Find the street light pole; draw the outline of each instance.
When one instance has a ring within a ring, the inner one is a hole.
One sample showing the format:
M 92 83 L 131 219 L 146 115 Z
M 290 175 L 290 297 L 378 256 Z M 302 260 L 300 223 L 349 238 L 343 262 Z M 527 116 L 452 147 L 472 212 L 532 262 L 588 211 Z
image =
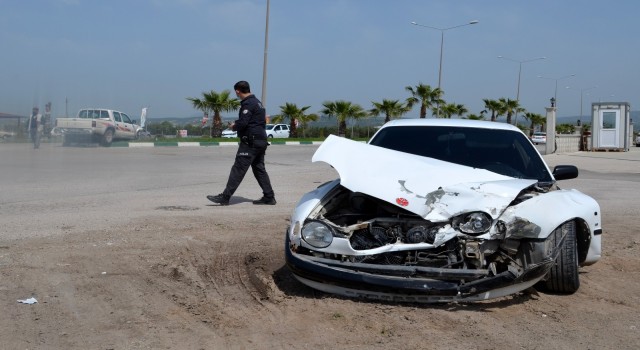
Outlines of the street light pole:
M 441 91 L 442 72 L 443 60 L 444 33 L 446 31 L 452 29 L 479 23 L 478 19 L 470 21 L 470 22 L 446 28 L 439 28 L 420 24 L 414 21 L 410 23 L 413 25 L 431 29 L 438 30 L 441 32 L 440 58 L 439 64 L 438 83 L 438 89 Z M 438 109 L 436 114 L 439 115 L 439 104 Z
M 583 114 L 583 96 L 584 92 L 589 90 L 597 88 L 599 86 L 590 86 L 592 87 L 585 88 L 581 88 L 580 91 L 580 117 L 582 120 Z M 568 89 L 572 89 L 571 87 L 567 86 L 566 88 Z
M 555 86 L 554 97 L 556 108 L 557 106 L 557 89 L 558 81 L 567 78 L 573 77 L 577 74 L 570 74 L 572 75 L 568 75 L 556 78 L 546 77 L 542 76 L 538 76 L 538 78 L 551 80 L 555 80 Z
M 519 106 L 520 85 L 521 79 L 522 64 L 525 63 L 540 60 L 546 59 L 546 57 L 540 57 L 524 60 L 517 60 L 510 58 L 502 56 L 498 56 L 498 58 L 514 62 L 519 63 L 519 69 L 517 85 L 517 91 L 516 100 Z M 514 119 L 514 125 L 517 125 L 517 111 L 516 111 Z
M 583 116 L 583 95 L 584 91 L 590 90 L 598 87 L 596 86 L 592 86 L 594 87 L 585 88 L 581 89 L 581 99 L 580 114 L 580 118 L 584 117 Z
M 444 36 L 444 32 L 448 30 L 461 27 L 479 23 L 479 20 L 473 20 L 467 23 L 446 28 L 439 28 L 425 25 L 414 22 L 416 21 L 410 23 L 414 25 L 422 27 L 441 31 L 441 37 L 440 54 L 439 71 L 438 88 L 441 89 L 441 84 L 443 56 Z
M 264 107 L 266 105 L 266 98 L 267 66 L 268 42 L 269 19 L 270 1 L 271 0 L 267 0 L 266 16 L 265 39 L 264 48 L 263 69 L 262 90 L 261 101 Z
M 443 55 L 444 34 L 444 30 L 441 30 L 441 39 L 440 54 L 439 65 L 438 84 L 438 89 L 441 90 L 442 71 Z

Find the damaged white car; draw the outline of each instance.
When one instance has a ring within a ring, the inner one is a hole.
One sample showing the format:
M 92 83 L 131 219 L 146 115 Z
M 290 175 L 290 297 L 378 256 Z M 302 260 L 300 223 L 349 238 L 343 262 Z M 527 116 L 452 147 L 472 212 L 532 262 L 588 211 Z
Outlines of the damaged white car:
M 555 181 L 578 177 L 576 166 L 558 165 L 552 173 L 527 136 L 514 126 L 501 123 L 466 120 L 431 119 L 394 120 L 384 125 L 367 144 L 333 136 L 326 139 L 313 156 L 313 162 L 322 161 L 334 167 L 340 177 L 304 195 L 295 208 L 286 236 L 285 254 L 288 267 L 300 282 L 318 290 L 347 296 L 399 301 L 426 302 L 477 301 L 509 295 L 537 285 L 553 293 L 574 293 L 579 287 L 578 267 L 597 262 L 601 255 L 601 212 L 596 200 L 576 190 L 559 189 Z

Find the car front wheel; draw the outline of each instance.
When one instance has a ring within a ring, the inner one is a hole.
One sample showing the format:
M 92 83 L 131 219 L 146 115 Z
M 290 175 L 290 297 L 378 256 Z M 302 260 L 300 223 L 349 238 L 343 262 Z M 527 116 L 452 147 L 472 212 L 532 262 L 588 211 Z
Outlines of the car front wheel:
M 557 245 L 564 235 L 565 237 L 555 262 L 548 274 L 547 279 L 544 283 L 543 288 L 550 292 L 566 294 L 571 294 L 577 291 L 580 285 L 579 277 L 577 244 L 575 222 L 573 221 L 568 221 L 556 229 L 552 234 L 550 238 L 553 245 Z

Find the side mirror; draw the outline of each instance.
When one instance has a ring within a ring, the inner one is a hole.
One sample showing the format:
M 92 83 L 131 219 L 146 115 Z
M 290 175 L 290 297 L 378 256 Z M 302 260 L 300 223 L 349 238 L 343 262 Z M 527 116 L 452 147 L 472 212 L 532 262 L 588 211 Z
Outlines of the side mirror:
M 132 124 L 136 124 L 137 126 L 137 120 L 132 120 L 131 122 Z
M 557 165 L 553 170 L 553 175 L 556 180 L 563 180 L 577 178 L 579 173 L 577 167 L 572 165 Z

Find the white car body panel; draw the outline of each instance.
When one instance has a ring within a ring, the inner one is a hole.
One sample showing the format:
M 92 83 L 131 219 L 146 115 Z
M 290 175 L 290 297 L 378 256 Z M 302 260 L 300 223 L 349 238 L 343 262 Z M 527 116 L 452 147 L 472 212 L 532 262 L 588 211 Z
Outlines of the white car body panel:
M 312 157 L 313 162 L 324 161 L 337 171 L 339 178 L 304 195 L 294 209 L 287 235 L 286 260 L 296 279 L 315 289 L 345 296 L 398 301 L 423 302 L 480 301 L 513 294 L 542 282 L 556 292 L 573 293 L 579 285 L 576 268 L 597 262 L 601 257 L 601 210 L 594 199 L 576 190 L 559 188 L 540 154 L 516 127 L 499 123 L 452 120 L 395 120 L 382 128 L 400 126 L 435 127 L 439 126 L 499 130 L 522 134 L 513 137 L 515 149 L 523 150 L 539 171 L 513 172 L 490 166 L 493 153 L 479 153 L 465 166 L 454 163 L 461 160 L 423 151 L 404 145 L 423 145 L 414 136 L 412 144 L 400 134 L 385 134 L 371 141 L 386 148 L 333 136 L 327 138 Z M 578 176 L 576 167 L 564 166 L 556 169 L 559 180 Z M 480 230 L 474 232 L 462 224 L 475 216 L 485 218 Z M 510 139 L 508 135 L 501 139 L 485 138 L 484 146 Z M 495 163 L 507 165 L 510 158 L 495 157 Z M 519 179 L 511 176 L 530 176 L 536 179 Z M 413 154 L 434 154 L 437 159 Z M 566 236 L 574 240 L 574 245 L 566 244 Z M 454 135 L 456 131 L 445 130 L 446 135 Z M 396 138 L 384 143 L 388 135 Z M 560 280 L 563 286 L 550 285 Z M 495 172 L 471 166 L 487 167 Z M 572 260 L 577 266 L 571 270 Z M 394 149 L 412 151 L 406 153 Z
M 292 215 L 290 235 L 292 241 L 305 246 L 305 242 L 299 238 L 299 232 L 295 232 L 296 223 L 299 228 L 327 192 L 339 184 L 353 191 L 367 194 L 412 212 L 432 222 L 446 222 L 458 214 L 473 211 L 485 211 L 495 220 L 500 219 L 510 226 L 520 228 L 519 235 L 511 238 L 545 238 L 569 217 L 581 217 L 587 221 L 591 230 L 601 228 L 598 204 L 594 199 L 576 190 L 558 190 L 539 195 L 512 207 L 507 207 L 523 189 L 535 184 L 536 180 L 516 179 L 481 169 L 476 169 L 425 157 L 420 157 L 330 135 L 312 157 L 312 162 L 323 161 L 334 167 L 340 176 L 340 180 L 319 188 L 303 196 Z M 460 234 L 449 226 L 439 231 L 433 244 L 423 243 L 414 244 L 396 243 L 369 250 L 354 250 L 346 239 L 336 238 L 329 247 L 315 250 L 348 255 L 365 255 L 438 246 Z M 600 236 L 594 236 L 584 265 L 592 264 L 601 258 Z M 371 181 L 357 181 L 363 178 L 362 174 L 375 174 Z M 489 238 L 497 234 L 494 227 L 482 237 Z M 402 206 L 396 202 L 396 198 L 407 199 L 407 206 Z M 419 174 L 432 174 L 427 179 Z M 409 173 L 398 169 L 412 169 Z M 591 208 L 597 208 L 592 213 Z
M 292 214 L 291 227 L 291 231 L 295 227 L 296 221 L 300 226 L 318 204 L 320 204 L 320 200 L 332 189 L 340 183 L 339 179 L 331 182 L 331 183 L 321 186 L 314 190 L 303 195 L 303 196 L 296 205 Z
M 507 209 L 500 218 L 510 226 L 528 226 L 526 230 L 519 230 L 520 235 L 512 235 L 506 238 L 546 238 L 555 228 L 559 226 L 569 218 L 581 218 L 586 221 L 591 231 L 601 228 L 601 220 L 599 204 L 592 198 L 574 189 L 552 191 L 543 195 L 537 196 Z M 593 235 L 587 257 L 583 264 L 588 265 L 593 264 L 601 258 L 601 235 Z
M 330 135 L 313 155 L 312 162 L 323 161 L 334 167 L 340 176 L 341 184 L 352 191 L 365 193 L 404 208 L 428 220 L 435 222 L 447 221 L 453 216 L 471 210 L 482 210 L 496 218 L 523 189 L 535 184 L 537 180 L 515 179 L 482 169 L 476 169 L 425 157 L 421 157 L 361 143 Z M 372 181 L 361 181 L 363 174 L 372 174 Z M 397 198 L 406 199 L 405 206 L 398 204 Z M 412 171 L 402 171 L 409 168 Z

